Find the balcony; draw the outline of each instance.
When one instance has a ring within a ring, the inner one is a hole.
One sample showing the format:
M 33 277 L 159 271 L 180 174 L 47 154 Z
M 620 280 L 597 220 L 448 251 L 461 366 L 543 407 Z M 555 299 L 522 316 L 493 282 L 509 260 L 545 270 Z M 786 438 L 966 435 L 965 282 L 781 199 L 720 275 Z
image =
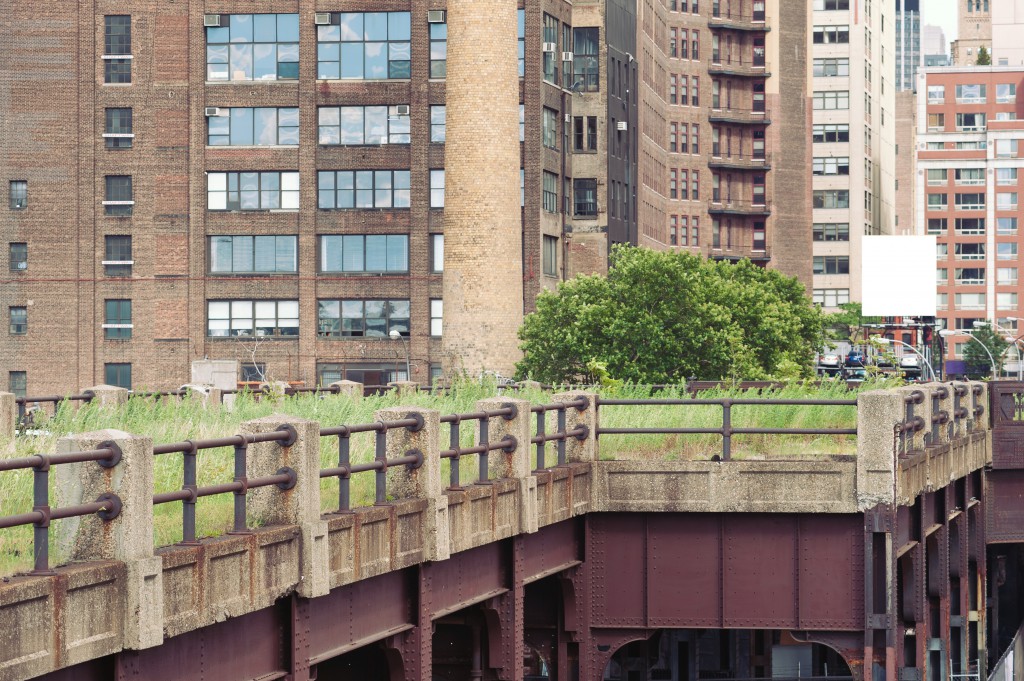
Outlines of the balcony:
M 772 28 L 767 24 L 765 12 L 756 12 L 752 14 L 746 14 L 722 9 L 713 5 L 711 15 L 708 19 L 708 27 L 712 29 L 728 29 L 752 32 L 769 32 Z
M 717 248 L 712 248 L 707 257 L 712 260 L 736 262 L 745 258 L 754 263 L 763 265 L 771 261 L 770 255 L 762 244 L 760 248 L 752 249 L 749 247 L 735 247 L 723 249 Z
M 771 204 L 769 200 L 762 203 L 755 203 L 746 200 L 718 199 L 713 199 L 708 202 L 707 210 L 709 214 L 758 216 L 767 216 L 771 215 Z
M 759 110 L 732 108 L 725 108 L 721 109 L 712 109 L 708 115 L 710 123 L 724 123 L 746 125 L 768 125 L 771 123 L 770 112 L 767 110 Z
M 753 156 L 741 154 L 729 154 L 721 156 L 713 152 L 713 156 L 708 161 L 708 167 L 712 169 L 759 170 L 766 171 L 771 169 L 771 165 L 770 154 L 766 153 L 757 156 Z
M 708 67 L 709 74 L 742 77 L 769 77 L 771 73 L 766 61 L 763 59 L 753 61 L 737 59 L 721 62 L 713 57 L 712 62 Z

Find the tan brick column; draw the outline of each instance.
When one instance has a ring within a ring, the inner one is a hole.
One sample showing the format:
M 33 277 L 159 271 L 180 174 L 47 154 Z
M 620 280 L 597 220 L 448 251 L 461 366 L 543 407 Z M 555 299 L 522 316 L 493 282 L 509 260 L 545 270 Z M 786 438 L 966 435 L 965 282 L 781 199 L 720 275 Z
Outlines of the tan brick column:
M 516 333 L 523 319 L 523 283 L 520 191 L 519 94 L 517 32 L 517 3 L 512 0 L 450 0 L 447 6 L 448 46 L 447 60 L 445 172 L 443 370 L 449 378 L 462 371 L 474 376 L 486 368 L 510 376 L 520 355 Z

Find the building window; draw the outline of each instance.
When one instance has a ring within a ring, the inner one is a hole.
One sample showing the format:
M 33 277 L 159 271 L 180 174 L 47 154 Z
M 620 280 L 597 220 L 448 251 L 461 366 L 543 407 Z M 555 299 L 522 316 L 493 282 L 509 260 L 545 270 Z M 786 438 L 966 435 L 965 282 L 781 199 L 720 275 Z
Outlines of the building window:
M 444 208 L 445 204 L 445 169 L 430 169 L 430 208 Z
M 208 336 L 213 337 L 246 336 L 282 336 L 295 337 L 299 334 L 298 300 L 212 300 L 207 302 L 208 308 Z
M 212 146 L 297 146 L 299 142 L 299 109 L 294 107 L 284 108 L 263 107 L 259 108 L 233 107 L 219 110 L 222 114 L 208 117 L 208 144 Z
M 27 393 L 27 372 L 23 371 L 10 371 L 8 387 L 9 391 L 17 397 L 25 397 Z
M 985 280 L 986 270 L 983 266 L 982 268 L 955 268 L 955 282 L 959 285 L 985 285 Z
M 542 205 L 545 212 L 558 213 L 558 197 L 557 192 L 558 176 L 548 171 L 543 171 L 542 178 Z
M 105 198 L 103 202 L 105 214 L 109 216 L 127 216 L 132 214 L 134 204 L 132 186 L 132 176 L 105 176 Z
M 27 332 L 27 307 L 21 306 L 13 306 L 9 308 L 9 314 L 10 320 L 9 331 L 11 335 L 25 335 Z
M 132 108 L 105 108 L 105 130 L 103 134 L 106 149 L 123 149 L 132 147 L 134 138 L 132 120 Z
M 1018 179 L 1017 168 L 996 168 L 996 179 L 997 185 L 1006 186 L 1016 185 Z
M 297 267 L 296 236 L 258 236 L 241 235 L 237 236 L 209 236 L 210 256 L 210 273 L 296 273 Z
M 574 57 L 573 66 L 577 79 L 581 84 L 582 91 L 589 92 L 595 92 L 599 90 L 600 65 L 599 60 L 599 29 L 595 27 L 582 28 L 576 27 L 574 31 Z
M 345 272 L 350 273 L 369 273 L 408 272 L 409 246 L 409 235 L 320 235 L 320 271 L 327 273 Z
M 936 235 L 944 235 L 947 231 L 947 218 L 928 218 L 927 223 L 927 234 Z
M 986 293 L 955 293 L 954 300 L 955 309 L 960 310 L 984 310 L 986 306 Z
M 104 322 L 102 326 L 105 339 L 130 339 L 132 335 L 132 301 L 123 299 L 106 299 L 105 303 Z
M 955 206 L 957 210 L 984 210 L 986 203 L 986 197 L 985 193 L 955 193 Z M 931 205 L 928 206 L 931 210 Z
M 813 302 L 827 308 L 834 308 L 850 302 L 849 293 L 849 289 L 814 289 L 812 298 Z
M 997 200 L 996 207 L 997 210 L 1004 211 L 1017 210 L 1018 198 L 1017 192 L 1000 192 L 995 195 Z
M 699 77 L 695 76 L 691 76 L 691 105 L 695 107 L 699 105 Z
M 1009 285 L 1016 286 L 1018 283 L 1018 268 L 1014 267 L 1012 268 L 997 268 L 997 285 Z
M 955 89 L 956 95 L 956 101 L 958 104 L 971 103 L 978 103 L 982 104 L 986 103 L 986 84 L 957 84 Z
M 318 305 L 318 334 L 322 337 L 368 337 L 387 338 L 393 329 L 405 338 L 409 336 L 410 305 L 408 300 L 319 300 Z
M 813 60 L 813 75 L 816 77 L 844 77 L 849 76 L 849 58 L 817 58 Z
M 955 231 L 957 236 L 971 236 L 984 235 L 986 230 L 986 218 L 955 218 Z
M 692 124 L 691 129 L 691 154 L 699 154 L 699 124 Z
M 1018 150 L 1018 139 L 1001 139 L 996 141 L 995 156 L 998 158 L 1013 158 L 1017 156 Z
M 12 210 L 24 210 L 27 206 L 27 180 L 12 180 L 9 184 L 9 208 Z
M 430 23 L 429 28 L 430 50 L 430 73 L 429 77 L 432 79 L 446 79 L 447 38 L 447 23 Z
M 849 9 L 849 0 L 814 0 L 813 9 L 816 11 L 824 11 L 847 10 Z M 870 1 L 868 7 L 868 11 L 870 11 Z
M 986 114 L 982 113 L 956 113 L 956 130 L 969 132 L 982 131 L 986 130 Z
M 1018 301 L 1018 294 L 1015 292 L 1001 292 L 996 294 L 996 309 L 1002 311 L 1008 310 L 1012 311 L 1017 309 Z
M 131 83 L 131 17 L 127 15 L 109 15 L 104 17 L 105 22 L 104 33 L 104 82 L 110 84 Z
M 131 390 L 132 386 L 132 365 L 129 363 L 106 363 L 104 366 L 104 384 Z
M 430 141 L 433 143 L 444 143 L 446 139 L 446 105 L 432 105 L 430 108 Z M 522 127 L 522 114 L 521 116 L 521 129 Z
M 816 110 L 844 110 L 849 109 L 849 91 L 815 91 L 813 94 L 813 108 Z
M 836 209 L 849 208 L 849 190 L 813 190 L 812 204 L 813 208 L 826 209 Z
M 256 81 L 297 80 L 299 73 L 299 14 L 234 14 L 220 16 L 220 27 L 206 27 L 206 41 L 207 81 Z
M 1011 83 L 1009 84 L 996 84 L 996 103 L 1014 103 L 1016 100 L 1016 84 Z
M 131 276 L 133 263 L 132 256 L 132 237 L 125 235 L 107 235 L 105 241 L 104 259 L 102 263 L 105 275 L 114 277 Z
M 408 113 L 408 105 L 393 105 L 391 106 L 362 106 L 320 107 L 318 111 L 319 120 L 318 133 L 319 145 L 365 145 L 410 144 L 410 117 Z M 294 144 L 298 144 L 297 129 Z M 296 108 L 296 125 L 298 124 Z
M 543 235 L 542 268 L 544 275 L 553 277 L 558 275 L 557 267 L 558 257 L 558 237 L 547 235 Z
M 332 24 L 318 26 L 318 79 L 337 79 L 374 80 L 409 79 L 411 73 L 410 12 L 346 12 L 342 13 L 331 13 Z
M 431 273 L 442 273 L 444 269 L 444 234 L 430 234 L 430 269 Z
M 699 31 L 696 29 L 694 29 L 691 35 L 691 56 L 690 54 L 692 60 L 699 60 Z
M 814 157 L 813 162 L 812 171 L 814 175 L 850 175 L 850 163 L 848 157 Z
M 928 169 L 926 174 L 927 178 L 927 184 L 930 186 L 946 185 L 948 181 L 948 173 L 947 169 Z
M 755 222 L 753 231 L 752 246 L 753 250 L 758 251 L 766 251 L 766 237 L 765 222 Z
M 1017 243 L 997 243 L 997 260 L 1016 260 L 1018 253 L 1018 247 Z
M 986 256 L 986 245 L 977 243 L 958 243 L 954 245 L 954 253 L 957 260 L 984 260 Z
M 542 110 L 542 144 L 546 147 L 553 149 L 557 149 L 558 133 L 558 112 L 545 106 Z
M 668 194 L 670 199 L 678 199 L 678 169 L 672 168 L 669 172 L 669 190 Z
M 597 179 L 574 179 L 574 184 L 573 188 L 574 196 L 574 214 L 578 217 L 596 217 L 598 212 L 597 191 Z
M 813 241 L 849 241 L 849 223 L 815 223 L 813 226 Z
M 1017 231 L 1017 217 L 996 217 L 997 230 L 997 234 L 1002 235 L 1016 235 Z
M 409 208 L 411 196 L 410 183 L 410 170 L 377 170 L 347 171 L 318 171 L 318 208 L 327 210 L 338 209 L 402 208 Z
M 813 259 L 813 273 L 825 275 L 832 274 L 849 274 L 849 260 L 848 256 L 815 256 Z
M 833 25 L 829 26 L 814 26 L 812 32 L 812 40 L 813 44 L 848 44 L 850 31 L 848 25 Z
M 593 152 L 597 150 L 597 116 L 576 116 L 573 120 L 574 151 L 578 153 Z
M 9 244 L 9 270 L 13 272 L 18 272 L 27 270 L 28 258 L 28 254 L 27 243 L 23 242 L 13 242 Z
M 208 192 L 208 210 L 215 211 L 227 210 L 234 211 L 287 209 L 296 211 L 299 207 L 299 172 L 207 172 Z
M 927 209 L 931 211 L 945 211 L 948 207 L 948 195 L 945 193 L 933 193 L 927 195 Z
M 443 323 L 443 299 L 430 299 L 430 335 L 433 337 L 439 337 L 442 335 Z
M 552 83 L 558 83 L 558 75 L 556 65 L 556 58 L 555 54 L 558 48 L 557 44 L 559 28 L 559 23 L 557 19 L 546 13 L 543 15 L 542 36 L 543 47 L 542 56 L 542 76 L 545 81 Z
M 520 8 L 517 12 L 517 25 L 518 47 L 518 73 L 520 78 L 524 77 L 525 73 L 525 10 Z
M 927 94 L 928 104 L 944 104 L 944 85 L 928 85 L 927 90 Z

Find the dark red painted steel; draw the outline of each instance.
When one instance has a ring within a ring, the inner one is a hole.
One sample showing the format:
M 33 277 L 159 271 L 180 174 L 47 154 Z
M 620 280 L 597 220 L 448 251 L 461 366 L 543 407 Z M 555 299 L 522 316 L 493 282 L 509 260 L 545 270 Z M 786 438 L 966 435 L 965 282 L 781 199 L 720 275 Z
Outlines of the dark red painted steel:
M 674 515 L 670 518 L 651 517 L 648 524 L 655 529 L 651 536 L 648 590 L 659 597 L 650 599 L 649 622 L 653 627 L 670 627 L 678 620 L 680 613 L 690 613 L 695 627 L 717 627 L 721 625 L 721 561 L 719 519 L 703 514 Z M 713 522 L 716 531 L 707 531 L 708 522 Z M 672 529 L 685 541 L 672 537 Z
M 992 468 L 996 470 L 1005 469 L 1024 469 L 1024 382 L 995 382 L 990 385 L 991 394 L 990 398 L 993 430 L 992 435 L 993 455 Z
M 580 527 L 583 519 L 577 519 L 548 526 L 544 531 L 523 536 L 523 582 L 529 583 L 546 576 L 579 564 L 583 559 L 583 554 Z
M 510 568 L 504 543 L 494 543 L 455 554 L 448 560 L 426 565 L 424 571 L 430 574 L 432 585 L 432 617 L 436 618 L 501 594 L 510 587 Z
M 988 474 L 988 482 L 986 510 L 986 535 L 989 543 L 1024 542 L 1024 470 L 999 470 Z

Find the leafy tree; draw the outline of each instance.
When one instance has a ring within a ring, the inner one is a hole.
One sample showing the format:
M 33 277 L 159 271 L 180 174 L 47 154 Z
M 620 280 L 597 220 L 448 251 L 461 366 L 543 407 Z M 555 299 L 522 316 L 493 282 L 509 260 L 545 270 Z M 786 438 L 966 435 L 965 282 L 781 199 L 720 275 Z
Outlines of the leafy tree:
M 977 52 L 976 65 L 991 65 L 991 56 L 985 46 L 981 46 Z
M 761 269 L 745 260 L 735 264 L 711 261 L 686 253 L 674 253 L 622 246 L 613 249 L 608 277 L 582 275 L 561 284 L 556 292 L 545 291 L 536 299 L 537 311 L 527 316 L 519 333 L 524 356 L 517 368 L 520 375 L 547 382 L 606 380 L 610 378 L 641 383 L 673 383 L 694 376 L 701 379 L 761 379 L 782 373 L 810 376 L 815 352 L 823 342 L 823 317 L 798 281 L 771 270 Z
M 826 330 L 832 333 L 832 338 L 839 340 L 849 340 L 855 343 L 862 341 L 861 333 L 863 325 L 881 322 L 881 317 L 863 317 L 861 302 L 852 302 L 839 305 L 839 311 L 825 316 L 825 322 Z
M 993 370 L 989 352 L 995 361 L 995 366 L 994 370 L 997 376 L 1001 372 L 1003 363 L 1003 355 L 1010 344 L 989 326 L 982 326 L 975 329 L 971 334 L 975 340 L 968 340 L 964 348 L 964 359 L 968 374 L 973 377 L 980 378 L 990 376 Z

